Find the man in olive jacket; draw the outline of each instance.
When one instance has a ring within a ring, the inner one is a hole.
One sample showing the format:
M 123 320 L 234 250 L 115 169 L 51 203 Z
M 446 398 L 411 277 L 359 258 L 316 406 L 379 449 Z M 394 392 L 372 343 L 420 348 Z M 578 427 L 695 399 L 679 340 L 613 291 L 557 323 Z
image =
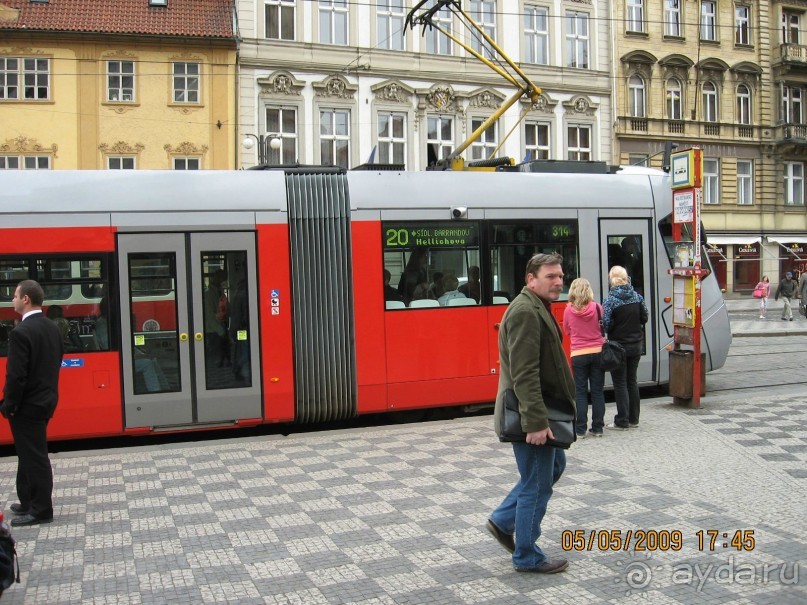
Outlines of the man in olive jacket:
M 551 302 L 558 300 L 563 288 L 562 256 L 556 254 L 537 254 L 528 261 L 525 288 L 510 304 L 501 322 L 499 338 L 500 373 L 495 415 L 495 433 L 500 434 L 500 415 L 505 389 L 513 388 L 519 403 L 522 427 L 527 441 L 512 443 L 520 480 L 490 517 L 486 527 L 502 546 L 512 554 L 514 568 L 520 572 L 557 573 L 567 568 L 568 562 L 564 559 L 549 559 L 535 543 L 541 533 L 541 524 L 555 483 L 560 477 L 566 465 L 565 451 L 545 445 L 547 438 L 555 438 L 549 426 L 545 398 L 549 398 L 568 408 L 569 413 L 575 413 L 574 382 L 562 345 L 560 328 L 550 311 Z

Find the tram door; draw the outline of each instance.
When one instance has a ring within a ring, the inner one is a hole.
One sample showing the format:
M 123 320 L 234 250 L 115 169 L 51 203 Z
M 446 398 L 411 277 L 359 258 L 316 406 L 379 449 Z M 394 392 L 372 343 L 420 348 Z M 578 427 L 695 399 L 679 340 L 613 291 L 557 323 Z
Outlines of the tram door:
M 182 426 L 225 423 L 262 417 L 259 368 L 256 264 L 254 235 L 246 233 L 161 233 L 157 234 L 121 234 L 118 239 L 121 298 L 121 340 L 126 428 Z
M 655 297 L 653 289 L 652 272 L 654 265 L 652 242 L 650 238 L 650 221 L 646 220 L 600 219 L 600 232 L 602 283 L 603 299 L 609 290 L 608 273 L 611 267 L 615 265 L 623 266 L 627 272 L 633 287 L 645 300 L 649 317 L 648 322 L 645 326 L 645 353 L 641 358 L 638 373 L 638 380 L 650 380 L 653 376 L 655 349 L 652 345 L 653 341 L 653 319 L 655 315 Z

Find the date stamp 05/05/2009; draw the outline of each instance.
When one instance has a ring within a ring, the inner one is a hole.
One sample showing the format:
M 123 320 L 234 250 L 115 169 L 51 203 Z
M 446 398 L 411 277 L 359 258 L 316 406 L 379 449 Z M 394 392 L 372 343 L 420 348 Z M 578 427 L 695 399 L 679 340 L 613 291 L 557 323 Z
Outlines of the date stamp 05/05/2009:
M 561 534 L 561 546 L 564 551 L 672 551 L 680 551 L 684 545 L 684 532 L 680 530 L 655 529 L 615 530 L 593 529 L 566 529 Z M 698 550 L 707 551 L 733 550 L 739 552 L 750 552 L 755 549 L 756 543 L 753 529 L 737 529 L 731 530 L 703 529 L 694 532 Z

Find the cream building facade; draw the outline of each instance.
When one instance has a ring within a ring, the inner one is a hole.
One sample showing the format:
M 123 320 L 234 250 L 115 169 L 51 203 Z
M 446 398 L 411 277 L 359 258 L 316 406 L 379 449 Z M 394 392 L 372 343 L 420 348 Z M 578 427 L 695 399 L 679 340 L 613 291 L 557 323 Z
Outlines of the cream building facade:
M 505 80 L 437 31 L 404 30 L 404 20 L 411 5 L 383 0 L 352 2 L 336 0 L 237 0 L 240 36 L 239 118 L 242 138 L 278 139 L 279 148 L 264 147 L 268 163 L 335 164 L 352 168 L 373 158 L 376 163 L 404 164 L 407 170 L 421 170 L 456 147 L 515 91 Z M 463 155 L 467 160 L 488 158 L 511 129 L 515 129 L 497 156 L 611 160 L 611 52 L 607 2 L 603 0 L 476 0 L 462 4 L 544 92 L 533 106 L 517 103 Z M 471 39 L 455 17 L 444 10 L 437 18 L 459 38 Z M 242 146 L 241 167 L 255 166 L 259 159 L 256 145 Z M 528 115 L 519 124 L 522 111 Z
M 84 0 L 52 0 L 35 3 L 23 0 L 0 0 L 0 169 L 233 169 L 236 163 L 235 84 L 237 45 L 234 30 L 233 3 L 214 0 L 173 0 L 169 3 L 150 0 L 125 0 L 102 5 Z
M 624 163 L 646 163 L 661 167 L 665 142 L 676 142 L 679 149 L 698 145 L 704 151 L 704 171 L 702 221 L 707 231 L 712 265 L 728 297 L 747 296 L 764 274 L 775 283 L 785 271 L 807 270 L 807 220 L 804 195 L 804 158 L 805 144 L 801 95 L 807 75 L 807 47 L 799 45 L 807 3 L 706 0 L 616 0 L 612 5 L 614 50 L 615 158 Z

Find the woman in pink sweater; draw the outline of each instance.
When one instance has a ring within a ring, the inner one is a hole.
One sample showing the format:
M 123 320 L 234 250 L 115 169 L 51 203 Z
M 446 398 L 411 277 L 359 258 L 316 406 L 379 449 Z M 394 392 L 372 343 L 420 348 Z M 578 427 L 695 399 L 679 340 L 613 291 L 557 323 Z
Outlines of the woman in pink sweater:
M 604 372 L 600 366 L 600 354 L 604 340 L 599 323 L 602 312 L 601 306 L 593 300 L 593 292 L 589 281 L 583 278 L 577 278 L 570 285 L 568 303 L 563 316 L 563 330 L 571 339 L 571 359 L 576 391 L 577 419 L 576 434 L 581 438 L 586 437 L 587 415 L 589 392 L 591 393 L 592 423 L 589 434 L 598 437 L 603 436 L 605 406 L 604 395 Z

